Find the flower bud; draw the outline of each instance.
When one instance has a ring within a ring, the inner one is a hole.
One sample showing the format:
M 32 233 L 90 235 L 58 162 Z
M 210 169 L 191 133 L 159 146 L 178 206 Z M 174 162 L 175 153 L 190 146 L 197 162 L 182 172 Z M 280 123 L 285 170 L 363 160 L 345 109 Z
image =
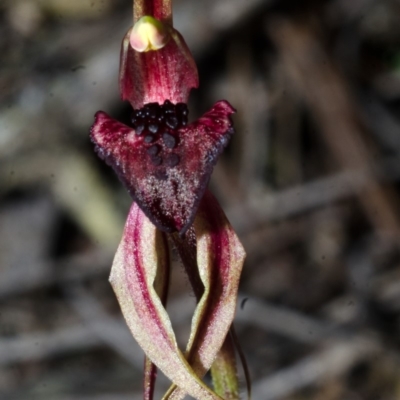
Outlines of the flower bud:
M 130 38 L 130 44 L 135 51 L 142 52 L 147 52 L 153 50 L 158 50 L 164 47 L 168 43 L 170 36 L 168 29 L 162 22 L 150 16 L 142 16 L 134 25 L 131 31 Z

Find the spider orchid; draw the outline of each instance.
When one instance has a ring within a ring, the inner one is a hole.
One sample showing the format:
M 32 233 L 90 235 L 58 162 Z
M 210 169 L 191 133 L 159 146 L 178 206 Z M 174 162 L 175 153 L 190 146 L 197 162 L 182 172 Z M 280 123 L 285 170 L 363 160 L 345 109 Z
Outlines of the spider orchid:
M 146 400 L 152 400 L 157 367 L 172 381 L 172 385 L 165 395 L 164 400 L 183 399 L 187 393 L 198 400 L 239 399 L 234 354 L 229 333 L 235 313 L 239 280 L 245 256 L 244 250 L 218 203 L 211 193 L 206 189 L 215 163 L 234 132 L 230 116 L 236 111 L 227 101 L 219 101 L 197 121 L 189 123 L 187 105 L 190 89 L 198 87 L 197 69 L 191 54 L 179 32 L 173 28 L 171 0 L 135 0 L 134 5 L 134 24 L 123 40 L 121 52 L 120 79 L 121 99 L 129 101 L 133 109 L 130 126 L 120 123 L 103 112 L 97 112 L 91 131 L 91 139 L 99 156 L 113 168 L 133 199 L 121 241 L 113 263 L 110 280 L 129 328 L 146 355 L 144 394 Z M 192 320 L 191 333 L 184 353 L 179 348 L 165 307 L 169 277 L 169 244 L 174 244 L 178 251 L 198 301 Z M 211 369 L 215 390 L 210 389 L 201 379 Z

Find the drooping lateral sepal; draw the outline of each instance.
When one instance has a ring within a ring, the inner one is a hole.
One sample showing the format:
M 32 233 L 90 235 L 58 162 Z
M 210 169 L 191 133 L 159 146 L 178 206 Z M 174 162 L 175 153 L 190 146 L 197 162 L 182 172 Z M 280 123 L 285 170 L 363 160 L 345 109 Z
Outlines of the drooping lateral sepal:
M 191 88 L 197 88 L 199 84 L 197 68 L 190 51 L 187 46 L 181 34 L 169 25 L 164 25 L 165 32 L 170 38 L 165 46 L 158 50 L 143 52 L 139 52 L 133 49 L 130 44 L 132 28 L 129 30 L 123 40 L 121 50 L 119 81 L 121 98 L 130 102 L 133 108 L 137 109 L 142 108 L 144 104 L 156 102 L 162 104 L 165 100 L 169 100 L 173 103 L 187 103 Z
M 230 116 L 235 111 L 227 101 L 219 101 L 198 120 L 188 125 L 174 129 L 174 125 L 169 124 L 167 116 L 167 125 L 155 125 L 156 133 L 149 131 L 154 128 L 146 124 L 148 134 L 143 134 L 143 126 L 133 129 L 111 118 L 103 112 L 97 113 L 91 131 L 91 138 L 100 157 L 113 167 L 133 198 L 156 226 L 167 233 L 177 231 L 184 234 L 193 221 L 200 201 L 207 187 L 214 165 L 233 133 L 233 128 Z M 167 107 L 174 107 L 170 102 Z
M 197 261 L 200 277 L 204 286 L 204 292 L 196 308 L 192 321 L 191 332 L 186 350 L 186 358 L 197 375 L 202 378 L 210 368 L 223 344 L 234 318 L 236 307 L 239 281 L 245 257 L 245 252 L 238 238 L 217 201 L 208 190 L 202 200 L 195 220 L 193 225 L 196 237 Z M 184 398 L 186 394 L 184 388 L 171 387 L 163 400 L 179 400 Z
M 167 252 L 167 245 L 163 236 L 143 213 L 137 205 L 133 203 L 127 220 L 122 239 L 115 256 L 111 272 L 110 281 L 115 292 L 123 314 L 132 334 L 151 361 L 173 382 L 181 387 L 194 398 L 204 400 L 222 400 L 198 378 L 178 348 L 169 317 L 154 287 L 157 270 L 163 268 L 168 259 Z
M 154 284 L 154 288 L 161 301 L 162 305 L 166 308 L 168 294 L 170 275 L 170 268 L 169 255 L 167 249 L 164 249 L 162 254 L 166 257 L 163 263 L 159 263 Z M 144 368 L 144 377 L 143 386 L 144 390 L 143 395 L 143 400 L 153 400 L 155 385 L 157 374 L 157 368 L 153 362 L 145 355 Z M 166 243 L 167 241 L 166 236 L 167 235 L 163 234 L 162 240 L 163 246 L 166 247 Z

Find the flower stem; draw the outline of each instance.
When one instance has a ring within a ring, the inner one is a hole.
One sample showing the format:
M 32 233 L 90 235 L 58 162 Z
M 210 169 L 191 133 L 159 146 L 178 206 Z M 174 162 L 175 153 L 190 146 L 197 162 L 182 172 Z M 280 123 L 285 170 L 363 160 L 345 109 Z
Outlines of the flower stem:
M 197 250 L 196 249 L 196 239 L 193 227 L 189 228 L 189 229 L 184 237 L 181 237 L 178 233 L 174 233 L 170 235 L 170 237 L 178 252 L 187 275 L 195 295 L 197 302 L 199 302 L 204 292 L 204 286 L 202 282 L 199 274 L 197 262 L 196 257 Z
M 235 354 L 235 350 L 232 337 L 228 334 L 221 349 L 220 350 L 217 357 L 214 362 L 211 369 L 211 374 L 215 392 L 226 400 L 239 400 L 239 388 L 237 372 L 237 368 Z
M 157 19 L 172 26 L 172 0 L 134 0 L 133 5 L 133 21 L 135 24 L 137 20 L 146 15 L 152 16 Z

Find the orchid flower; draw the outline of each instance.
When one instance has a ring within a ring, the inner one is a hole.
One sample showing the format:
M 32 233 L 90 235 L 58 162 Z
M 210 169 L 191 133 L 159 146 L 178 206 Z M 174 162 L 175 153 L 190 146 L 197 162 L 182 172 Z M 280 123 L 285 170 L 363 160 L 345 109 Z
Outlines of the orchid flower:
M 235 110 L 227 101 L 219 101 L 197 121 L 189 123 L 187 105 L 190 89 L 198 87 L 197 69 L 191 54 L 179 32 L 173 28 L 171 0 L 135 0 L 134 5 L 134 24 L 123 40 L 121 52 L 120 77 L 121 99 L 129 101 L 133 109 L 130 126 L 120 123 L 103 112 L 97 112 L 91 131 L 91 139 L 99 156 L 112 167 L 133 198 L 133 202 L 113 264 L 110 279 L 129 329 L 146 354 L 144 399 L 152 400 L 156 366 L 173 382 L 163 400 L 182 399 L 188 394 L 199 400 L 238 399 L 237 380 L 233 349 L 228 335 L 235 313 L 239 279 L 245 256 L 244 250 L 218 203 L 207 187 L 215 163 L 234 132 L 231 117 Z M 169 246 L 173 243 L 178 251 L 198 301 L 192 320 L 190 337 L 184 352 L 178 347 L 170 319 L 165 308 L 169 275 Z M 202 380 L 211 367 L 215 390 L 210 389 Z

